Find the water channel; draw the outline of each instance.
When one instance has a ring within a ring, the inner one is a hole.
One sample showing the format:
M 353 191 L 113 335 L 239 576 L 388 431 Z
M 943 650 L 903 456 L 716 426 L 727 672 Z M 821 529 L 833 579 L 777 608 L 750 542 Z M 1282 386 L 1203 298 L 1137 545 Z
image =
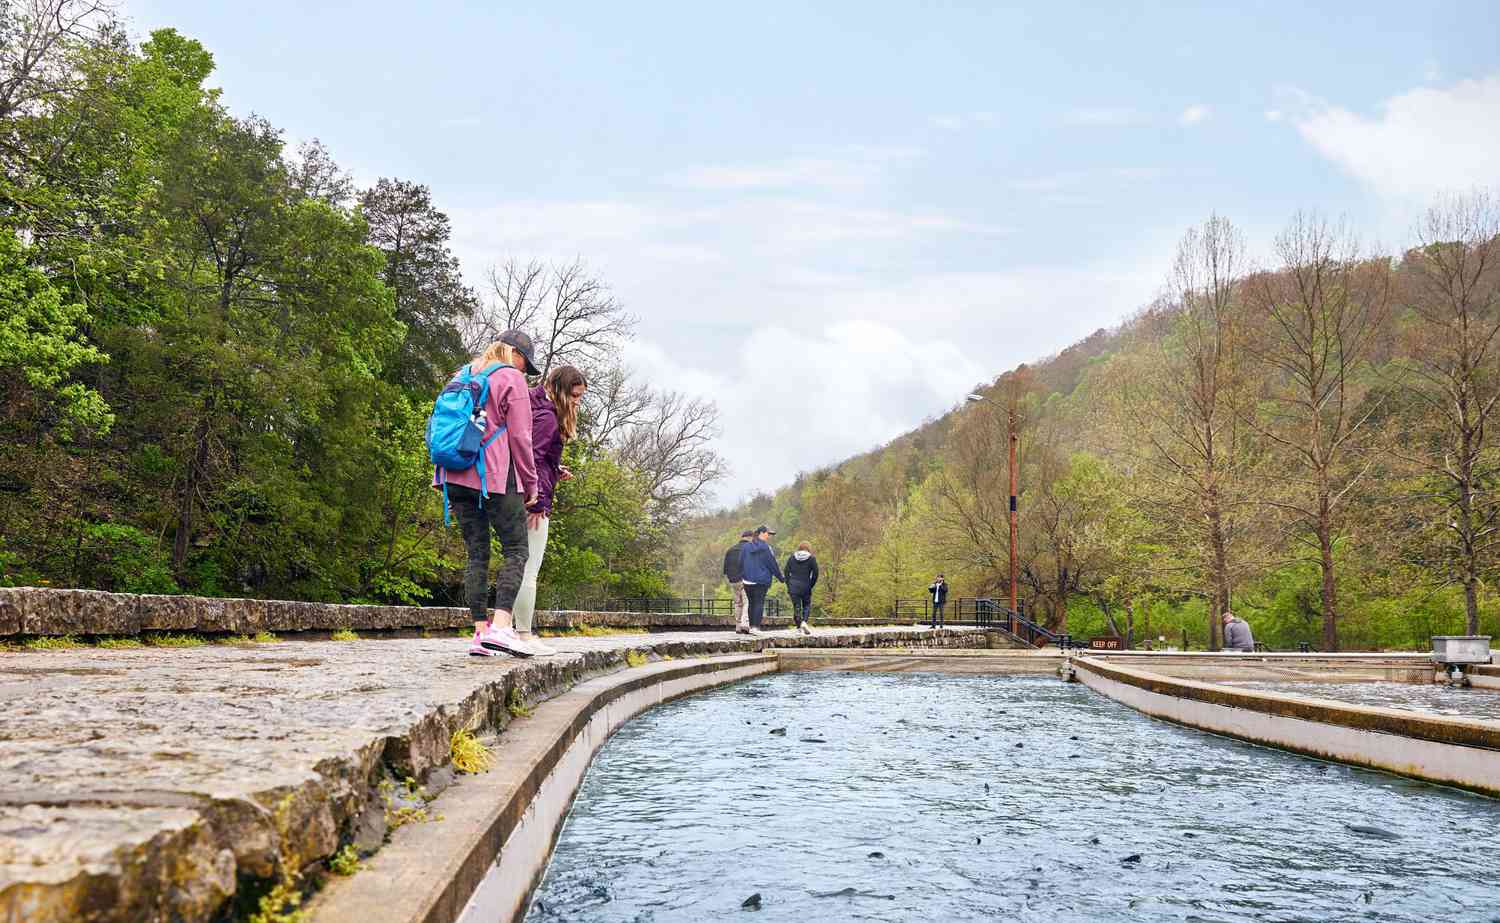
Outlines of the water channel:
M 1347 703 L 1400 709 L 1447 716 L 1473 718 L 1484 720 L 1500 720 L 1500 691 L 1481 688 L 1460 688 L 1431 683 L 1363 682 L 1331 683 L 1273 681 L 1239 681 L 1225 684 L 1243 688 L 1285 693 L 1299 696 L 1330 699 Z
M 527 921 L 869 920 L 1500 920 L 1500 802 L 1401 778 L 1324 763 L 1154 721 L 1079 686 L 1049 678 L 794 672 L 770 676 L 663 705 L 626 724 L 600 753 L 581 790 Z M 759 909 L 741 907 L 759 893 Z

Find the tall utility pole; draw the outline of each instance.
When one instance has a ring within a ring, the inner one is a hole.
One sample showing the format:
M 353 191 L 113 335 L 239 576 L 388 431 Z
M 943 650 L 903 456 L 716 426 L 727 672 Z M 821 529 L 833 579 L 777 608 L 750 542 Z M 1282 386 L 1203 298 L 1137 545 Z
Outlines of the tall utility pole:
M 1017 548 L 1018 526 L 1018 478 L 1017 455 L 1018 434 L 1015 387 L 1012 382 L 1007 413 L 1008 433 L 1009 476 L 1009 545 L 1010 609 L 1013 614 L 1017 611 L 1018 597 L 1018 565 Z

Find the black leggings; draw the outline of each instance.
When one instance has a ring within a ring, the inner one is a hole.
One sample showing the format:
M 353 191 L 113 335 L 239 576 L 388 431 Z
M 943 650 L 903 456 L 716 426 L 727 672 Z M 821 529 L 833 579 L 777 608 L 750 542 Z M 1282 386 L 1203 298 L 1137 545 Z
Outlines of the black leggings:
M 799 625 L 807 621 L 809 617 L 812 591 L 810 589 L 804 592 L 791 592 L 790 596 L 794 611 L 794 623 Z
M 488 577 L 491 554 L 491 531 L 500 540 L 503 561 L 497 571 L 493 594 L 495 608 L 510 611 L 518 594 L 529 553 L 524 498 L 519 492 L 491 493 L 480 507 L 481 491 L 463 485 L 449 484 L 447 488 L 450 506 L 458 515 L 468 555 L 464 578 L 466 602 L 475 621 L 489 620 L 486 604 L 489 596 Z
M 749 607 L 749 623 L 752 628 L 759 629 L 762 625 L 765 601 L 770 588 L 769 584 L 755 584 L 745 583 L 744 588 L 747 595 Z

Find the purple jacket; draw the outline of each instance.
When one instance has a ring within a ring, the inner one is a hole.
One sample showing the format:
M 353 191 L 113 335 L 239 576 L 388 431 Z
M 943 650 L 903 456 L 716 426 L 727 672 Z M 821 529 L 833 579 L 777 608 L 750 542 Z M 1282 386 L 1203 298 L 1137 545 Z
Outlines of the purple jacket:
M 550 514 L 556 484 L 559 476 L 563 450 L 563 440 L 554 406 L 544 387 L 540 385 L 529 390 L 532 415 L 532 437 L 537 483 L 537 501 L 529 510 Z

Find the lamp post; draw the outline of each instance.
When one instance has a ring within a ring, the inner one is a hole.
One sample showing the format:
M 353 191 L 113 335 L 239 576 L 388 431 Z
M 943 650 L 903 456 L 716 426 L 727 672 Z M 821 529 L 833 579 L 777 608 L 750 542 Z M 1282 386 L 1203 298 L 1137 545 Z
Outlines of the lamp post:
M 1017 628 L 1015 621 L 1018 608 L 1018 560 L 1017 551 L 1018 529 L 1018 477 L 1017 454 L 1018 432 L 1015 390 L 1012 385 L 1007 410 L 1007 431 L 1009 488 L 1009 606 L 1011 613 L 1011 629 L 1013 634 Z M 975 402 L 985 401 L 985 397 L 976 393 L 967 396 L 968 401 Z

